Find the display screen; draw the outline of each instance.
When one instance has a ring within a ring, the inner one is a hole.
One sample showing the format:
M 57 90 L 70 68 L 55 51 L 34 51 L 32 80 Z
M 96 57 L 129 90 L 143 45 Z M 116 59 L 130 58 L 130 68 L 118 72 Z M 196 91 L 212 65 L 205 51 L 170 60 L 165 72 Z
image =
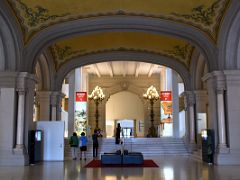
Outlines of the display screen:
M 41 141 L 42 137 L 40 136 L 42 136 L 42 132 L 40 131 L 36 131 L 35 134 L 35 140 L 37 141 Z
M 207 138 L 207 131 L 206 130 L 202 130 L 201 134 L 202 138 L 206 140 Z

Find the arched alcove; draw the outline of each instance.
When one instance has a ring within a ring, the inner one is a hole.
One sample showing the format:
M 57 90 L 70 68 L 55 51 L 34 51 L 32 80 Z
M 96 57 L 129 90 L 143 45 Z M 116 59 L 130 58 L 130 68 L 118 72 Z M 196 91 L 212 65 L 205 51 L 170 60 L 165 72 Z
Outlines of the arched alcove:
M 128 91 L 122 91 L 115 94 L 111 95 L 106 104 L 106 129 L 107 137 L 115 136 L 114 135 L 114 130 L 116 126 L 116 121 L 119 120 L 131 120 L 136 121 L 134 129 L 137 136 L 138 137 L 144 136 L 144 128 L 143 130 L 141 126 L 140 128 L 140 124 L 142 124 L 144 120 L 144 107 L 142 102 L 138 95 Z

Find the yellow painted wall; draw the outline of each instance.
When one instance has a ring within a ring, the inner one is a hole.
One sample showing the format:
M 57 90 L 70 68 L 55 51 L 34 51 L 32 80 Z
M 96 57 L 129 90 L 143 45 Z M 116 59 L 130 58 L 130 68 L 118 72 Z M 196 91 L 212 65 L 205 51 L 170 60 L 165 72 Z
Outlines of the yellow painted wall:
M 142 101 L 140 100 L 138 96 L 130 92 L 126 91 L 123 91 L 116 94 L 112 95 L 109 99 L 106 104 L 106 125 L 108 125 L 110 129 L 114 130 L 114 127 L 110 128 L 111 124 L 113 127 L 114 123 L 114 120 L 119 119 L 135 119 L 137 120 L 136 125 L 136 130 L 137 136 L 143 136 L 144 132 L 140 133 L 138 127 L 139 120 L 144 120 L 144 110 Z M 113 135 L 113 131 L 111 132 L 106 132 L 109 133 L 109 136 Z

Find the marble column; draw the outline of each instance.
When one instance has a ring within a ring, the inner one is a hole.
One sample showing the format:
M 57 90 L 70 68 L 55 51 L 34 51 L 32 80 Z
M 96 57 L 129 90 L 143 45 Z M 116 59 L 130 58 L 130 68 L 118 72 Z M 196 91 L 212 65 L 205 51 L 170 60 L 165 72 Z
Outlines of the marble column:
M 240 163 L 240 145 L 239 141 L 240 135 L 240 125 L 239 121 L 240 117 L 240 108 L 239 104 L 240 98 L 240 70 L 226 70 L 223 72 L 225 76 L 226 88 L 226 89 L 223 95 L 225 96 L 224 98 L 225 118 L 226 116 L 225 123 L 228 126 L 225 126 L 227 135 L 226 137 L 226 141 L 227 147 L 225 147 L 224 141 L 224 137 L 219 137 L 222 139 L 221 142 L 222 144 L 218 143 L 220 148 L 218 148 L 219 152 L 217 162 L 220 164 L 232 164 L 239 165 Z M 219 100 L 223 98 L 219 95 Z M 223 127 L 222 130 L 224 130 Z
M 195 131 L 195 125 L 194 108 L 195 100 L 194 93 L 191 91 L 186 91 L 182 94 L 184 95 L 184 100 L 185 108 L 187 112 L 187 114 L 188 120 L 185 122 L 189 122 L 189 146 L 190 150 L 194 150 L 196 148 Z
M 227 148 L 226 137 L 226 133 L 225 116 L 224 99 L 224 91 L 223 89 L 221 90 L 217 90 L 217 99 L 218 115 L 218 127 L 219 137 L 218 150 L 221 152 L 222 149 L 226 149 Z
M 106 104 L 107 102 L 105 98 L 99 105 L 100 105 L 100 113 L 101 111 L 99 118 L 100 116 L 99 121 L 100 119 L 100 126 L 101 124 L 100 130 L 101 128 L 103 132 L 103 136 L 106 137 Z
M 16 149 L 23 149 L 24 147 L 24 121 L 25 115 L 24 117 L 25 113 L 25 95 L 26 93 L 24 89 L 19 89 L 17 90 L 18 94 L 18 105 L 17 122 L 17 128 L 16 145 Z
M 14 155 L 16 155 L 18 160 L 15 160 L 19 162 L 19 163 L 26 164 L 28 163 L 28 157 L 26 149 L 28 146 L 28 131 L 34 129 L 33 116 L 34 93 L 34 91 L 36 80 L 36 76 L 32 74 L 30 74 L 26 72 L 19 72 L 17 76 L 16 83 L 16 87 L 18 98 L 17 120 L 16 125 L 17 125 L 16 134 L 16 142 L 15 147 L 13 150 Z
M 69 80 L 69 92 L 68 109 L 68 137 L 70 137 L 74 131 L 74 120 L 75 116 L 74 118 L 75 101 L 75 73 L 74 69 L 71 73 L 70 71 Z
M 172 114 L 173 118 L 172 116 L 173 122 L 173 135 L 175 138 L 179 138 L 180 137 L 179 120 L 179 100 L 178 83 L 178 76 L 177 78 L 178 74 L 174 71 L 172 71 L 172 88 L 173 86 L 172 91 L 172 107 L 173 111 Z
M 52 121 L 61 120 L 61 104 L 63 96 L 64 98 L 64 93 L 63 95 L 60 91 L 53 91 L 51 94 L 51 119 Z
M 208 98 L 207 91 L 205 90 L 198 90 L 194 91 L 196 103 L 196 112 L 199 113 L 207 113 L 207 108 Z
M 194 91 L 196 103 L 196 110 L 197 118 L 196 116 L 197 121 L 196 123 L 197 129 L 196 127 L 197 133 L 196 131 L 197 135 L 197 145 L 200 150 L 202 145 L 201 136 L 201 132 L 200 132 L 202 129 L 201 130 L 199 126 L 198 128 L 198 121 L 199 121 L 198 117 L 198 113 L 205 113 L 206 115 L 206 126 L 202 128 L 205 129 L 207 128 L 207 103 L 208 103 L 207 99 L 208 101 L 207 97 L 208 99 L 207 91 L 203 90 L 198 90 Z M 203 120 L 202 118 L 201 121 Z
M 50 99 L 51 91 L 38 91 L 37 93 L 39 105 L 39 120 L 44 120 L 49 121 L 51 119 L 50 114 Z
M 216 146 L 217 144 L 217 152 L 220 153 L 224 153 L 228 151 L 226 137 L 226 130 L 225 111 L 225 106 L 224 108 L 225 101 L 224 94 L 226 90 L 226 82 L 224 73 L 221 71 L 214 71 L 212 72 L 207 74 L 203 77 L 203 81 L 204 80 L 211 83 L 211 86 L 208 87 L 212 88 L 207 90 L 211 92 L 211 89 L 213 89 L 215 93 L 216 101 L 216 120 L 217 118 L 216 125 L 212 128 L 215 129 L 215 133 L 216 137 L 215 138 L 217 141 Z M 209 100 L 209 104 L 211 101 L 213 100 Z M 211 128 L 213 127 L 208 127 Z

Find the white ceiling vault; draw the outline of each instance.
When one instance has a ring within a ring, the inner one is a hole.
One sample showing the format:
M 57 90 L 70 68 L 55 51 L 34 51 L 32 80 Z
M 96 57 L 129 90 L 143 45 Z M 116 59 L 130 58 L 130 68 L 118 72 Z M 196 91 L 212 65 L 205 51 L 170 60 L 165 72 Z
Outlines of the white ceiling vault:
M 119 76 L 119 75 L 124 77 L 129 76 L 133 76 L 137 77 L 143 75 L 150 77 L 154 74 L 159 74 L 163 66 L 158 65 L 149 63 L 142 62 L 126 61 L 112 61 L 110 62 L 105 62 L 89 65 L 83 67 L 89 74 L 96 75 L 99 77 L 104 76 L 111 76 L 109 77 Z

